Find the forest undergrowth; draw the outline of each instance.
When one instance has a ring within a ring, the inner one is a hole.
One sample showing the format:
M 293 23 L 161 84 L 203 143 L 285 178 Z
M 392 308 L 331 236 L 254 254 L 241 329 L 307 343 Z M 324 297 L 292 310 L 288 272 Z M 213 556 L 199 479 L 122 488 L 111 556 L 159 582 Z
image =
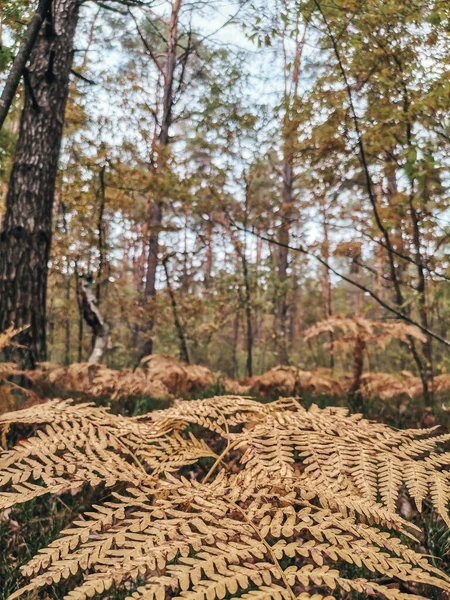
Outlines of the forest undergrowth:
M 450 3 L 445 1 L 341 0 L 223 2 L 188 0 L 6 0 L 0 10 L 0 600 L 83 600 L 90 598 L 113 600 L 420 600 L 450 600 L 450 178 Z
M 113 377 L 105 367 L 76 365 L 66 368 L 45 365 L 33 378 L 12 364 L 2 363 L 0 389 L 3 413 L 0 417 L 2 452 L 0 459 L 0 574 L 2 599 L 27 598 L 163 600 L 175 597 L 196 600 L 223 598 L 313 600 L 384 598 L 391 600 L 450 598 L 450 517 L 447 509 L 450 497 L 450 438 L 446 410 L 426 408 L 420 398 L 385 399 L 361 396 L 360 400 L 312 388 L 301 398 L 252 397 L 227 393 L 223 380 L 190 389 L 191 399 L 159 398 L 125 392 L 126 386 L 115 391 L 109 379 L 102 394 L 98 377 Z M 350 412 L 344 405 L 358 402 L 365 415 Z M 13 343 L 14 331 L 10 330 L 0 343 Z M 166 359 L 166 378 L 173 377 Z M 178 385 L 181 381 L 182 365 L 177 369 Z M 54 398 L 58 392 L 65 392 L 66 399 Z M 71 387 L 77 398 L 67 399 Z M 53 384 L 47 375 L 56 372 Z M 121 375 L 129 382 L 131 373 Z

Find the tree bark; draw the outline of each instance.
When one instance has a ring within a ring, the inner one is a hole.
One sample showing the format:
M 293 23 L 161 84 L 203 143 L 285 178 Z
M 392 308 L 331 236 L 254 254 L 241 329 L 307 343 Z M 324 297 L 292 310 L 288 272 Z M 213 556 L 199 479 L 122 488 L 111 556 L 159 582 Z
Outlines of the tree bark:
M 358 335 L 355 342 L 353 357 L 353 369 L 351 386 L 349 392 L 349 396 L 353 410 L 358 410 L 361 406 L 362 397 L 361 392 L 361 381 L 363 370 L 364 358 L 364 354 L 366 343 L 362 335 Z
M 233 322 L 233 332 L 232 355 L 232 370 L 231 377 L 235 379 L 238 375 L 238 366 L 237 353 L 239 338 L 240 311 L 240 305 L 238 305 Z
M 144 357 L 153 354 L 153 331 L 155 322 L 156 298 L 156 278 L 158 262 L 159 244 L 159 235 L 162 222 L 162 202 L 154 202 L 150 209 L 149 224 L 149 235 L 148 254 L 145 291 L 146 307 L 148 312 L 146 338 L 139 358 L 139 362 Z
M 35 44 L 42 24 L 51 6 L 52 0 L 40 0 L 37 10 L 30 22 L 26 33 L 15 58 L 10 72 L 0 98 L 0 130 L 1 130 L 15 96 L 16 91 L 28 60 Z
M 173 318 L 179 341 L 179 345 L 180 357 L 186 364 L 190 364 L 189 355 L 185 336 L 183 327 L 180 320 L 178 311 L 178 307 L 173 289 L 170 281 L 170 277 L 167 264 L 169 257 L 166 257 L 163 261 L 163 265 L 166 278 L 167 286 L 171 303 Z
M 64 112 L 69 90 L 69 80 L 73 55 L 73 42 L 78 16 L 78 0 L 54 0 L 53 15 L 48 14 L 44 25 L 41 29 L 31 54 L 26 80 L 24 105 L 21 116 L 19 135 L 6 201 L 6 212 L 0 237 L 0 330 L 4 330 L 13 322 L 17 328 L 30 324 L 20 341 L 29 348 L 21 358 L 25 366 L 34 367 L 37 360 L 46 360 L 46 296 L 48 265 L 52 231 L 52 216 L 55 184 L 64 118 Z
M 67 272 L 65 280 L 65 290 L 66 310 L 66 314 L 64 322 L 64 338 L 65 342 L 64 363 L 66 366 L 70 364 L 71 340 L 71 324 L 69 306 L 70 306 L 70 302 L 71 282 L 69 274 Z
M 77 290 L 78 302 L 85 321 L 92 329 L 94 340 L 93 347 L 87 362 L 94 363 L 102 363 L 109 347 L 110 337 L 110 329 L 108 325 L 99 310 L 97 303 L 96 295 L 93 288 L 93 281 L 91 276 L 79 276 L 77 279 Z
M 276 333 L 278 357 L 281 364 L 289 364 L 289 360 L 287 346 L 287 333 L 288 311 L 289 307 L 288 300 L 288 291 L 289 279 L 288 275 L 289 259 L 290 227 L 291 227 L 293 200 L 293 174 L 292 163 L 290 152 L 285 148 L 284 152 L 285 156 L 283 162 L 283 175 L 282 202 L 280 210 L 281 222 L 279 233 L 279 239 L 280 243 L 278 255 L 278 279 L 277 308 L 276 313 L 278 324 L 278 330 Z
M 212 271 L 213 257 L 212 237 L 213 225 L 211 220 L 209 220 L 206 225 L 206 244 L 207 242 L 206 251 L 206 258 L 205 269 L 204 282 L 205 288 L 208 288 L 211 282 Z
M 98 218 L 97 222 L 98 236 L 98 248 L 99 258 L 97 276 L 96 297 L 97 305 L 100 306 L 104 278 L 107 265 L 106 256 L 106 228 L 104 220 L 104 216 L 106 201 L 105 169 L 106 167 L 102 166 L 99 173 L 99 187 L 97 196 L 99 200 Z
M 157 156 L 151 167 L 155 175 L 164 170 L 167 160 L 167 152 L 170 141 L 170 130 L 173 120 L 173 111 L 174 95 L 173 90 L 177 60 L 177 50 L 179 15 L 183 0 L 174 0 L 169 21 L 166 60 L 163 68 L 157 58 L 152 55 L 155 65 L 162 73 L 164 86 L 163 95 L 161 125 L 157 140 L 158 151 Z M 147 274 L 145 289 L 145 301 L 148 312 L 148 317 L 146 331 L 146 338 L 139 356 L 139 362 L 143 357 L 153 353 L 153 331 L 155 322 L 156 276 L 158 264 L 159 238 L 163 216 L 163 200 L 159 198 L 154 198 L 149 202 L 148 215 L 149 247 L 148 251 Z
M 323 268 L 322 293 L 323 297 L 323 306 L 324 318 L 330 318 L 333 314 L 332 291 L 329 267 L 324 265 Z M 325 198 L 323 198 L 321 202 L 321 210 L 323 230 L 322 256 L 325 263 L 329 264 L 330 256 L 329 229 L 329 224 L 327 212 L 325 204 Z M 330 359 L 329 366 L 332 371 L 334 370 L 334 334 L 331 330 L 329 333 L 330 347 Z
M 245 291 L 244 306 L 246 318 L 247 357 L 246 366 L 248 378 L 253 376 L 253 333 L 252 318 L 251 293 L 248 266 L 245 251 L 241 251 L 241 256 L 244 279 L 244 287 Z

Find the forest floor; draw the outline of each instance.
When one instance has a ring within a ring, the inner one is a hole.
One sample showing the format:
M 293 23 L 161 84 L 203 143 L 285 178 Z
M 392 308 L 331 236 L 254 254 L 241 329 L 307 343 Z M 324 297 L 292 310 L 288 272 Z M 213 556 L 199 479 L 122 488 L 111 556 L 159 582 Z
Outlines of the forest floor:
M 360 412 L 366 418 L 387 424 L 394 428 L 426 428 L 439 426 L 442 433 L 450 431 L 450 413 L 446 408 L 446 392 L 441 390 L 436 398 L 434 406 L 427 406 L 421 394 L 408 394 L 405 390 L 389 397 L 389 393 L 368 393 L 367 389 L 356 397 L 350 397 L 342 383 L 323 371 L 314 373 L 280 367 L 258 378 L 236 381 L 214 376 L 204 367 L 186 367 L 167 357 L 159 358 L 144 371 L 114 371 L 103 366 L 82 363 L 63 367 L 44 365 L 35 373 L 17 371 L 13 366 L 3 365 L 3 384 L 0 383 L 0 413 L 38 404 L 52 398 L 72 398 L 77 402 L 90 402 L 107 407 L 114 413 L 133 417 L 176 404 L 176 398 L 199 399 L 231 394 L 252 396 L 265 404 L 281 396 L 298 396 L 306 409 L 315 404 L 322 408 L 329 406 L 345 406 L 351 413 Z M 61 496 L 43 497 L 19 507 L 0 512 L 0 600 L 4 600 L 17 588 L 20 577 L 18 567 L 25 563 L 57 537 L 59 532 L 96 502 L 96 494 L 106 493 L 102 489 L 94 491 L 87 487 Z M 419 514 L 404 494 L 400 493 L 399 508 L 401 514 L 418 525 L 424 533 L 422 544 L 427 553 L 433 554 L 440 567 L 450 568 L 450 533 L 435 517 L 432 506 L 428 506 Z M 406 377 L 399 375 L 398 382 Z

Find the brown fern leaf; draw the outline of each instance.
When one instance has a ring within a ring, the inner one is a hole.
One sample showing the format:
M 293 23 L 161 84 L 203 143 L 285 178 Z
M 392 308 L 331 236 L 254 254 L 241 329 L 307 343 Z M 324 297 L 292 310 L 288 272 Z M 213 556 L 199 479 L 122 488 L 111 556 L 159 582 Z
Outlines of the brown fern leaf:
M 399 321 L 386 322 L 382 321 L 370 320 L 360 316 L 356 317 L 343 317 L 339 315 L 335 315 L 317 323 L 308 329 L 305 333 L 305 340 L 316 337 L 322 333 L 339 331 L 342 335 L 341 339 L 333 341 L 334 347 L 343 346 L 349 343 L 353 343 L 358 337 L 369 343 L 375 343 L 383 348 L 392 340 L 399 340 L 409 344 L 410 337 L 424 342 L 426 339 L 425 335 L 415 326 Z
M 433 436 L 431 431 L 397 431 L 337 408 L 305 408 L 291 398 L 264 405 L 245 397 L 228 396 L 199 401 L 179 402 L 170 408 L 135 419 L 112 415 L 93 405 L 59 401 L 0 416 L 0 427 L 35 427 L 34 435 L 0 457 L 1 507 L 7 507 L 49 493 L 58 494 L 84 484 L 114 486 L 108 498 L 74 523 L 21 569 L 28 582 L 11 596 L 9 600 L 65 582 L 71 591 L 64 598 L 71 600 L 110 596 L 112 591 L 131 600 L 182 598 L 189 600 L 212 600 L 238 596 L 251 600 L 340 598 L 343 591 L 396 600 L 426 598 L 426 586 L 434 586 L 450 594 L 450 578 L 414 549 L 416 530 L 395 512 L 398 489 L 404 484 L 420 510 L 423 499 L 430 498 L 446 523 L 450 486 L 448 454 L 436 451 L 450 436 Z M 380 577 L 409 584 L 404 591 L 380 583 Z M 204 457 L 215 461 L 206 475 L 195 463 Z M 221 455 L 215 454 L 199 436 L 203 428 Z M 345 563 L 362 575 L 351 580 L 343 574 Z M 190 480 L 182 475 L 188 467 Z
M 161 419 L 155 424 L 138 423 L 130 419 L 111 415 L 104 409 L 85 404 L 75 406 L 69 401 L 56 401 L 1 416 L 0 425 L 9 425 L 16 414 L 15 423 L 46 425 L 33 437 L 24 441 L 15 448 L 2 454 L 0 458 L 0 486 L 10 485 L 13 490 L 0 493 L 0 510 L 15 504 L 20 503 L 49 492 L 60 493 L 78 488 L 86 483 L 96 486 L 102 483 L 109 487 L 118 483 L 134 485 L 149 480 L 151 472 L 177 470 L 203 457 L 215 457 L 206 444 L 189 435 L 184 440 L 173 428 L 168 419 Z M 34 483 L 42 479 L 43 485 Z
M 261 375 L 255 376 L 248 380 L 248 387 L 258 394 L 263 397 L 279 395 L 279 394 L 288 395 L 303 394 L 307 392 L 324 392 L 330 394 L 338 394 L 342 392 L 341 384 L 325 370 L 309 371 L 304 371 L 293 366 L 279 365 Z
M 49 363 L 42 363 L 37 370 L 24 372 L 28 377 L 37 384 L 43 384 L 63 388 L 72 392 L 81 392 L 94 398 L 102 398 L 107 397 L 113 400 L 120 400 L 126 398 L 149 396 L 160 399 L 172 399 L 171 394 L 161 381 L 150 379 L 144 369 L 128 370 L 119 370 L 109 369 L 105 365 L 93 363 L 76 363 L 63 367 Z
M 4 332 L 0 332 L 0 351 L 4 348 L 9 346 L 22 347 L 22 346 L 14 341 L 13 342 L 13 338 L 26 329 L 28 328 L 26 327 L 15 329 L 13 325 L 6 329 Z

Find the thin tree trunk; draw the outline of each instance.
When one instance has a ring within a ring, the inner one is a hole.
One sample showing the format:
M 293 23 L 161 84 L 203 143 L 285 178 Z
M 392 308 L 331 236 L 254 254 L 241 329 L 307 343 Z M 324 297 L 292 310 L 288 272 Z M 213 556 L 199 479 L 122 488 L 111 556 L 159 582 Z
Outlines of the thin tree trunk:
M 412 175 L 410 179 L 409 210 L 412 225 L 414 254 L 415 260 L 417 267 L 417 275 L 418 279 L 417 288 L 419 307 L 419 312 L 421 323 L 425 329 L 428 329 L 428 311 L 426 293 L 426 279 L 422 256 L 420 228 L 420 216 L 414 205 L 414 197 L 415 179 Z M 424 397 L 434 405 L 434 382 L 432 344 L 432 339 L 430 335 L 427 335 L 423 350 L 424 358 L 425 359 L 424 370 L 426 385 L 424 385 Z M 409 118 L 409 112 L 410 104 L 405 84 L 403 100 L 403 106 L 406 119 L 406 137 L 409 150 L 413 149 L 412 134 L 412 127 Z
M 213 258 L 212 241 L 212 232 L 213 228 L 212 221 L 208 220 L 206 227 L 206 241 L 207 245 L 206 250 L 206 260 L 205 269 L 204 284 L 207 289 L 210 285 L 211 279 Z
M 78 312 L 78 329 L 77 352 L 77 361 L 78 363 L 82 362 L 83 348 L 83 337 L 84 329 L 83 325 L 84 323 L 83 318 L 83 314 L 80 295 L 78 291 L 79 280 L 80 274 L 78 270 L 78 263 L 76 259 L 74 272 L 75 276 L 75 289 L 77 302 Z
M 155 57 L 151 54 L 157 67 L 162 73 L 164 84 L 162 105 L 161 126 L 157 141 L 158 152 L 156 161 L 153 161 L 152 169 L 155 174 L 164 173 L 167 163 L 167 154 L 170 141 L 170 130 L 173 119 L 173 106 L 174 100 L 173 91 L 177 58 L 177 51 L 179 16 L 182 0 L 174 0 L 169 21 L 166 60 L 163 68 Z M 158 264 L 159 238 L 163 217 L 163 199 L 152 198 L 148 212 L 149 246 L 147 268 L 147 277 L 145 289 L 145 297 L 148 313 L 146 332 L 146 339 L 140 353 L 139 360 L 153 352 L 153 333 L 155 322 L 156 296 L 156 276 Z
M 360 129 L 359 121 L 353 100 L 353 96 L 352 89 L 345 70 L 341 57 L 337 39 L 334 34 L 330 24 L 323 10 L 319 0 L 314 0 L 315 5 L 321 15 L 327 29 L 328 35 L 332 45 L 346 89 L 349 102 L 351 115 L 358 143 L 360 161 L 364 176 L 368 195 L 372 208 L 374 219 L 382 237 L 386 248 L 391 280 L 394 287 L 397 307 L 404 311 L 404 304 L 398 274 L 398 270 L 395 263 L 396 255 L 388 229 L 386 228 L 380 215 L 378 203 L 374 192 L 365 149 Z M 410 348 L 419 371 L 423 387 L 424 396 L 427 401 L 430 400 L 430 394 L 428 377 L 428 373 L 418 352 L 416 347 L 415 340 L 411 337 L 409 340 Z M 409 107 L 408 99 L 404 97 L 405 116 L 408 112 Z M 421 326 L 425 329 L 427 328 L 421 322 Z M 407 124 L 409 127 L 409 122 L 407 119 Z
M 428 310 L 426 296 L 426 283 L 425 272 L 422 263 L 421 247 L 419 225 L 419 219 L 413 204 L 413 199 L 410 197 L 410 212 L 413 225 L 413 242 L 415 250 L 415 257 L 417 265 L 418 282 L 417 285 L 417 292 L 419 296 L 419 313 L 422 326 L 428 330 Z M 423 347 L 424 361 L 423 367 L 426 383 L 424 387 L 424 395 L 427 400 L 434 404 L 433 374 L 432 338 L 428 334 Z
M 254 343 L 258 344 L 261 340 L 262 326 L 264 315 L 264 311 L 260 308 L 261 304 L 262 290 L 259 284 L 262 256 L 262 241 L 259 236 L 256 239 L 256 250 L 255 273 L 255 278 L 256 282 L 255 289 L 255 296 L 256 294 L 255 303 L 256 307 L 253 311 L 255 316 L 254 319 L 255 324 L 254 331 Z M 260 225 L 257 225 L 257 231 L 260 232 Z
M 324 311 L 325 318 L 329 318 L 333 315 L 332 296 L 332 292 L 330 274 L 328 267 L 324 265 L 323 270 L 322 290 Z M 323 199 L 321 209 L 322 217 L 323 233 L 322 256 L 325 263 L 328 264 L 330 259 L 329 238 L 329 225 L 325 205 L 325 199 Z M 330 361 L 329 366 L 332 371 L 334 368 L 334 335 L 332 331 L 329 332 L 330 346 Z
M 174 292 L 171 283 L 167 264 L 169 256 L 163 260 L 163 265 L 166 278 L 167 286 L 171 303 L 172 312 L 179 342 L 180 357 L 186 364 L 190 364 L 189 355 L 186 340 L 180 318 L 178 312 L 178 308 Z
M 64 324 L 65 351 L 64 358 L 64 364 L 69 366 L 70 362 L 71 342 L 71 326 L 69 308 L 70 299 L 71 283 L 70 277 L 68 272 L 66 276 L 65 287 L 66 313 Z
M 104 214 L 106 202 L 105 170 L 104 165 L 100 170 L 99 175 L 99 199 L 100 203 L 99 205 L 97 225 L 98 235 L 98 246 L 99 260 L 97 274 L 96 299 L 97 305 L 100 306 L 102 292 L 103 280 L 106 268 L 106 232 L 104 220 Z
M 361 386 L 361 380 L 363 372 L 364 356 L 364 352 L 366 345 L 366 343 L 362 336 L 358 335 L 355 343 L 353 355 L 353 366 L 352 383 L 349 392 L 350 401 L 354 410 L 361 408 L 362 401 Z
M 88 276 L 81 276 L 77 278 L 77 288 L 78 302 L 85 321 L 92 329 L 94 340 L 93 347 L 87 362 L 94 363 L 103 363 L 109 346 L 110 338 L 110 328 L 97 306 L 96 295 L 94 291 L 92 277 Z
M 155 321 L 156 303 L 156 278 L 158 262 L 159 244 L 159 233 L 162 221 L 162 202 L 156 202 L 150 207 L 149 228 L 149 242 L 145 290 L 146 302 L 146 307 L 148 312 L 146 337 L 141 353 L 140 360 L 145 356 L 151 355 L 153 351 L 153 333 Z
M 183 292 L 189 292 L 189 279 L 188 256 L 188 215 L 186 210 L 185 212 L 184 219 L 183 244 L 184 242 L 183 255 L 183 268 L 182 275 L 181 288 Z
M 239 334 L 239 324 L 240 310 L 238 306 L 233 322 L 233 333 L 232 356 L 232 372 L 231 377 L 235 379 L 238 375 L 237 346 L 238 348 Z
M 297 256 L 293 256 L 291 263 L 291 278 L 290 276 L 292 295 L 291 308 L 289 312 L 289 334 L 288 338 L 290 347 L 293 347 L 296 339 L 297 329 L 298 307 L 299 286 L 298 284 L 297 261 Z
M 278 259 L 278 274 L 277 310 L 276 312 L 278 324 L 277 339 L 278 340 L 277 347 L 279 362 L 282 364 L 289 364 L 287 345 L 287 326 L 289 305 L 288 302 L 288 291 L 289 279 L 288 275 L 289 259 L 290 228 L 291 226 L 293 201 L 293 174 L 291 160 L 286 148 L 283 164 L 283 179 L 282 202 L 280 210 L 281 225 L 279 231 L 279 241 L 283 245 L 279 246 Z
M 43 22 L 52 4 L 52 0 L 40 0 L 37 11 L 33 16 L 30 22 L 24 38 L 21 44 L 18 52 L 13 62 L 13 64 L 0 98 L 0 130 L 1 130 L 14 98 L 16 91 L 25 68 L 36 41 Z
M 253 338 L 252 317 L 251 298 L 251 294 L 247 260 L 244 252 L 241 252 L 241 256 L 244 279 L 245 293 L 244 304 L 246 319 L 247 357 L 246 364 L 247 373 L 248 377 L 252 377 L 253 373 Z
M 244 233 L 244 243 L 242 249 L 238 240 L 236 248 L 241 258 L 243 271 L 245 291 L 244 307 L 246 319 L 246 330 L 247 352 L 246 368 L 248 377 L 253 377 L 253 328 L 252 317 L 251 294 L 251 290 L 248 267 L 247 254 L 247 233 Z M 247 230 L 249 211 L 249 195 L 250 189 L 248 180 L 246 181 L 245 192 L 244 230 Z
M 26 80 L 24 105 L 21 116 L 19 136 L 6 201 L 6 212 L 0 237 L 0 330 L 5 330 L 12 322 L 17 327 L 30 325 L 19 340 L 29 348 L 22 356 L 22 363 L 33 368 L 37 361 L 46 360 L 46 302 L 48 266 L 52 232 L 52 218 L 55 184 L 64 118 L 64 112 L 69 90 L 69 80 L 73 55 L 73 42 L 78 16 L 78 0 L 54 0 L 52 19 L 48 16 L 39 34 L 31 54 Z
M 289 256 L 290 232 L 293 213 L 294 197 L 294 156 L 293 145 L 296 129 L 292 125 L 291 119 L 294 109 L 295 100 L 298 95 L 302 57 L 307 27 L 306 23 L 301 36 L 300 31 L 301 11 L 297 10 L 295 25 L 296 32 L 293 40 L 286 28 L 286 23 L 280 24 L 282 41 L 284 65 L 284 114 L 282 122 L 283 149 L 282 172 L 282 193 L 281 204 L 279 213 L 281 221 L 278 238 L 280 245 L 278 251 L 277 288 L 275 314 L 275 330 L 277 346 L 278 359 L 281 364 L 289 364 L 288 342 L 289 282 L 288 272 L 289 264 Z M 295 53 L 292 60 L 289 56 L 288 48 L 292 42 L 295 42 Z M 288 66 L 292 61 L 292 71 Z
M 432 401 L 432 396 L 430 388 L 430 381 L 429 370 L 423 360 L 417 348 L 415 338 L 409 337 L 409 346 L 420 376 L 422 384 L 424 397 L 426 402 Z M 395 167 L 391 163 L 391 159 L 387 157 L 385 169 L 388 183 L 387 188 L 387 196 L 389 204 L 394 197 L 398 192 L 398 188 L 395 173 Z M 400 279 L 394 266 L 396 286 L 395 285 L 397 305 L 400 307 L 404 305 L 404 299 L 400 287 Z M 427 314 L 423 315 L 423 305 L 420 312 L 421 324 L 428 330 L 428 326 L 423 324 L 427 322 Z M 424 275 L 421 265 L 420 246 L 419 240 L 419 261 L 418 269 L 420 282 L 420 274 Z M 404 312 L 409 313 L 410 310 L 409 305 L 403 308 Z M 422 301 L 426 298 L 424 293 L 421 298 Z M 414 217 L 411 215 L 413 222 L 413 230 L 414 228 Z M 413 233 L 416 242 L 417 242 L 416 233 Z M 392 254 L 392 263 L 395 257 Z M 391 266 L 391 279 L 393 272 Z M 388 248 L 388 254 L 392 252 Z M 427 339 L 430 337 L 427 334 Z

